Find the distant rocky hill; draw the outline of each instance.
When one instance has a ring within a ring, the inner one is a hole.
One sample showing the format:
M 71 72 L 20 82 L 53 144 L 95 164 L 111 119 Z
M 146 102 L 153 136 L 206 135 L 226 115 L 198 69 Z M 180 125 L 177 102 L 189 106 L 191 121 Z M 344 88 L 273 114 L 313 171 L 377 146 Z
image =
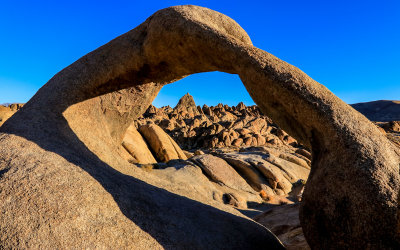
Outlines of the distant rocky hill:
M 400 101 L 380 100 L 376 101 L 368 102 L 352 104 L 351 106 L 372 121 L 381 122 L 396 121 L 400 121 Z

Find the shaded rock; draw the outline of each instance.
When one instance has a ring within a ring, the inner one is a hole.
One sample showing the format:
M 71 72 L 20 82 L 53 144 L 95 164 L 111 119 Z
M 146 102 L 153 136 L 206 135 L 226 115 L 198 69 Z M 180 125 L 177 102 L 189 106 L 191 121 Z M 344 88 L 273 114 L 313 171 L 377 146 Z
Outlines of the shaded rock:
M 253 142 L 253 138 L 250 136 L 243 139 L 243 144 L 246 146 L 251 146 Z
M 381 123 L 380 125 L 385 131 L 390 132 L 400 132 L 400 121 L 389 121 L 391 122 Z
M 223 200 L 225 204 L 228 204 L 235 207 L 240 208 L 247 208 L 247 204 L 245 200 L 239 196 L 235 195 L 237 194 L 229 193 L 227 193 L 223 195 Z
M 151 104 L 143 115 L 146 117 L 150 117 L 156 115 L 157 112 L 157 108 L 154 106 L 152 105 Z
M 286 160 L 277 157 L 271 154 L 269 156 L 264 158 L 267 161 L 271 163 L 276 166 L 282 170 L 281 172 L 285 178 L 289 180 L 292 183 L 294 183 L 300 179 L 306 180 L 310 172 L 309 168 L 306 168 L 302 166 L 298 165 Z
M 204 114 L 204 113 L 201 107 L 199 106 L 197 106 L 197 111 L 198 109 L 199 114 Z
M 386 130 L 383 128 L 379 126 L 378 127 L 378 128 L 381 132 L 382 134 L 387 135 Z
M 300 148 L 296 150 L 295 153 L 299 154 L 304 156 L 311 161 L 312 159 L 311 153 L 308 151 L 304 149 Z
M 213 115 L 213 113 L 211 109 L 210 110 L 210 106 L 209 108 L 205 103 L 202 108 L 203 113 L 209 116 Z
M 299 217 L 299 204 L 291 204 L 275 207 L 253 218 L 254 220 L 268 228 L 275 234 L 278 236 L 287 249 L 298 250 L 298 249 L 305 250 L 311 249 L 310 248 L 305 238 L 300 224 Z
M 245 109 L 246 107 L 246 105 L 242 102 L 241 102 L 236 106 L 236 110 L 241 111 Z
M 204 152 L 200 150 L 196 150 L 194 153 L 194 155 L 204 155 Z
M 159 126 L 165 130 L 170 130 L 170 131 L 175 129 L 175 122 L 174 124 L 175 120 L 173 119 L 163 119 L 159 124 Z
M 224 154 L 220 156 L 233 167 L 247 182 L 253 189 L 259 192 L 260 191 L 267 188 L 268 182 L 251 164 L 250 164 L 243 160 L 236 154 Z
M 10 104 L 9 107 L 11 111 L 15 112 L 21 109 L 24 105 L 23 103 L 12 103 L 14 104 Z
M 289 194 L 295 201 L 301 201 L 302 196 L 306 182 L 306 181 L 301 179 L 294 183 L 293 184 L 292 189 Z
M 306 161 L 294 155 L 286 153 L 280 153 L 279 156 L 279 158 L 283 159 L 290 162 L 294 163 L 305 168 L 309 170 L 311 169 L 309 163 Z
M 243 141 L 243 139 L 242 138 L 238 138 L 234 140 L 231 145 L 234 146 L 240 147 L 242 145 Z

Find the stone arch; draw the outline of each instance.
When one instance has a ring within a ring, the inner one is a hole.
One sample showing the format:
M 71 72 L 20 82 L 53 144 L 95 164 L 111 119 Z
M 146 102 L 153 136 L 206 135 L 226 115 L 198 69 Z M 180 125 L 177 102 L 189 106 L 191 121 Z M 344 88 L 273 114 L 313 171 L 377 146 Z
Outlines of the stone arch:
M 260 109 L 295 138 L 312 149 L 313 159 L 311 172 L 304 195 L 301 211 L 301 221 L 305 235 L 312 248 L 393 248 L 399 243 L 396 233 L 397 194 L 399 187 L 399 155 L 390 143 L 372 123 L 338 98 L 322 85 L 313 80 L 297 68 L 252 45 L 250 38 L 240 26 L 227 16 L 205 8 L 194 6 L 177 6 L 158 11 L 136 28 L 83 57 L 57 74 L 30 100 L 28 104 L 2 127 L 0 131 L 38 140 L 52 141 L 74 148 L 77 140 L 64 132 L 66 123 L 78 138 L 100 159 L 122 173 L 127 171 L 121 161 L 119 146 L 123 135 L 132 120 L 139 116 L 152 101 L 163 85 L 176 81 L 190 74 L 211 71 L 221 71 L 239 75 L 247 90 Z M 25 119 L 31 119 L 31 124 L 20 124 Z

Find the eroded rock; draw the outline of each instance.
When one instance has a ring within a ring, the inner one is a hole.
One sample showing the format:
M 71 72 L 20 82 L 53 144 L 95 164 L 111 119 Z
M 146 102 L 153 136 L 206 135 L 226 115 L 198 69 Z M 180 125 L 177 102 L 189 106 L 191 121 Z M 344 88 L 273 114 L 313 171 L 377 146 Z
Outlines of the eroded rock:
M 9 105 L 8 107 L 0 105 L 0 126 L 2 126 L 4 122 L 8 119 L 16 112 L 22 108 L 24 104 L 16 103 Z
M 287 249 L 294 250 L 306 250 L 310 249 L 305 238 L 300 224 L 299 217 L 299 208 L 300 204 L 299 203 L 295 204 L 291 204 L 275 207 L 261 214 L 254 217 L 254 220 L 265 226 L 278 236 L 283 243 Z
M 152 149 L 155 153 L 158 160 L 162 162 L 167 162 L 174 159 L 184 159 L 182 160 L 188 159 L 184 153 L 172 138 L 161 129 L 161 128 L 154 124 L 147 124 L 149 125 L 144 125 L 139 128 L 140 132 L 149 144 Z
M 240 190 L 248 192 L 254 192 L 250 186 L 246 182 L 226 161 L 218 157 L 207 154 L 202 155 L 198 155 L 190 159 L 193 161 L 203 169 L 209 178 L 218 183 L 225 185 L 234 189 Z
M 132 126 L 130 126 L 127 131 L 122 142 L 122 146 L 126 149 L 135 160 L 135 162 L 133 163 L 148 164 L 157 163 L 157 162 L 140 133 Z M 167 157 L 162 157 L 165 158 Z

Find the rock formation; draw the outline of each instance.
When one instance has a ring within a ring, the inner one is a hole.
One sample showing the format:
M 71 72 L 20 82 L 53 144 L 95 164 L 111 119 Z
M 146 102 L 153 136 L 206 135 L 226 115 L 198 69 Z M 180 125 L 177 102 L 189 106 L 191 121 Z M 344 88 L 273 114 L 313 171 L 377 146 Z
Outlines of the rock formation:
M 400 121 L 392 121 L 388 122 L 377 122 L 376 125 L 380 128 L 382 133 L 386 135 L 387 138 L 397 146 L 400 147 Z
M 306 162 L 307 158 L 295 151 L 309 152 L 304 149 L 297 148 L 287 145 L 266 144 L 261 147 L 231 147 L 205 148 L 201 150 L 191 150 L 195 153 L 188 152 L 182 153 L 178 145 L 159 127 L 152 122 L 166 121 L 167 114 L 176 114 L 176 108 L 166 111 L 165 108 L 158 109 L 151 105 L 143 116 L 147 118 L 134 122 L 139 128 L 141 135 L 131 124 L 123 140 L 123 146 L 134 159 L 127 158 L 133 165 L 170 182 L 182 185 L 186 188 L 194 188 L 207 200 L 212 200 L 241 209 L 250 213 L 271 204 L 277 205 L 291 203 L 293 202 L 288 200 L 289 192 L 293 193 L 292 183 L 300 181 L 307 178 L 310 168 L 310 162 Z M 191 129 L 191 119 L 197 119 L 191 111 L 181 109 L 187 118 L 185 123 L 181 125 L 180 129 Z M 154 158 L 150 160 L 144 156 L 152 155 L 151 151 L 156 153 L 158 164 Z M 290 199 L 298 200 L 301 194 L 297 196 L 291 195 Z M 188 155 L 189 160 L 185 162 L 183 154 Z M 217 123 L 221 128 L 225 123 Z M 185 95 L 183 99 L 188 99 L 189 95 Z M 152 150 L 148 149 L 147 144 L 149 144 Z M 229 107 L 224 107 L 226 111 Z
M 273 145 L 285 147 L 299 146 L 296 140 L 283 131 L 266 116 L 262 115 L 258 107 L 254 106 L 246 107 L 242 102 L 236 107 L 224 106 L 221 104 L 216 107 L 204 105 L 203 108 L 197 107 L 191 95 L 187 94 L 179 100 L 178 105 L 173 109 L 167 107 L 157 108 L 151 105 L 144 114 L 135 121 L 135 126 L 139 127 L 151 122 L 155 123 L 161 127 L 183 148 L 187 150 L 202 148 L 240 147 L 243 146 L 256 146 Z
M 140 127 L 140 131 L 155 153 L 158 160 L 162 162 L 167 162 L 173 159 L 181 159 L 185 160 L 187 158 L 183 152 L 173 139 L 166 134 L 161 128 L 154 124 L 150 124 L 148 125 L 144 125 Z
M 194 101 L 193 97 L 188 93 L 182 97 L 174 109 L 175 111 L 176 109 L 177 113 L 181 113 L 182 116 L 185 116 L 185 114 L 192 114 L 195 116 L 200 114 Z
M 397 197 L 399 189 L 399 156 L 391 143 L 370 121 L 298 69 L 253 46 L 246 32 L 230 18 L 209 9 L 193 6 L 177 6 L 158 11 L 139 26 L 83 57 L 57 74 L 18 112 L 0 128 L 0 240 L 1 248 L 125 248 L 134 246 L 138 248 L 230 248 L 281 248 L 281 243 L 267 229 L 245 218 L 238 212 L 216 202 L 204 201 L 195 189 L 182 189 L 163 179 L 132 167 L 123 156 L 122 140 L 127 129 L 135 118 L 143 114 L 162 86 L 194 73 L 216 71 L 238 74 L 260 110 L 301 143 L 312 150 L 312 170 L 308 179 L 300 210 L 300 218 L 305 237 L 312 248 L 398 248 L 397 221 Z
M 127 130 L 122 142 L 122 146 L 125 148 L 133 159 L 132 160 L 129 156 L 128 158 L 132 163 L 149 164 L 153 163 L 157 163 L 157 162 L 147 145 L 146 141 L 143 139 L 142 135 L 138 132 L 134 126 L 130 126 Z
M 24 105 L 19 103 L 15 103 L 13 104 L 8 105 L 10 106 L 6 106 L 0 105 L 0 126 L 16 112 L 22 108 L 23 106 Z
M 198 164 L 207 175 L 213 180 L 218 183 L 221 183 L 231 188 L 245 191 L 249 192 L 253 191 L 243 178 L 225 161 L 221 158 L 210 155 L 205 154 L 203 155 L 199 155 L 192 158 L 191 160 Z
M 267 227 L 280 238 L 285 245 L 288 250 L 306 250 L 310 249 L 304 237 L 298 216 L 299 214 L 299 203 L 295 204 L 290 204 L 277 207 L 271 209 L 265 212 L 254 217 L 254 220 Z
M 382 127 L 386 132 L 400 132 L 400 121 L 392 121 L 388 122 L 383 122 L 377 124 Z

